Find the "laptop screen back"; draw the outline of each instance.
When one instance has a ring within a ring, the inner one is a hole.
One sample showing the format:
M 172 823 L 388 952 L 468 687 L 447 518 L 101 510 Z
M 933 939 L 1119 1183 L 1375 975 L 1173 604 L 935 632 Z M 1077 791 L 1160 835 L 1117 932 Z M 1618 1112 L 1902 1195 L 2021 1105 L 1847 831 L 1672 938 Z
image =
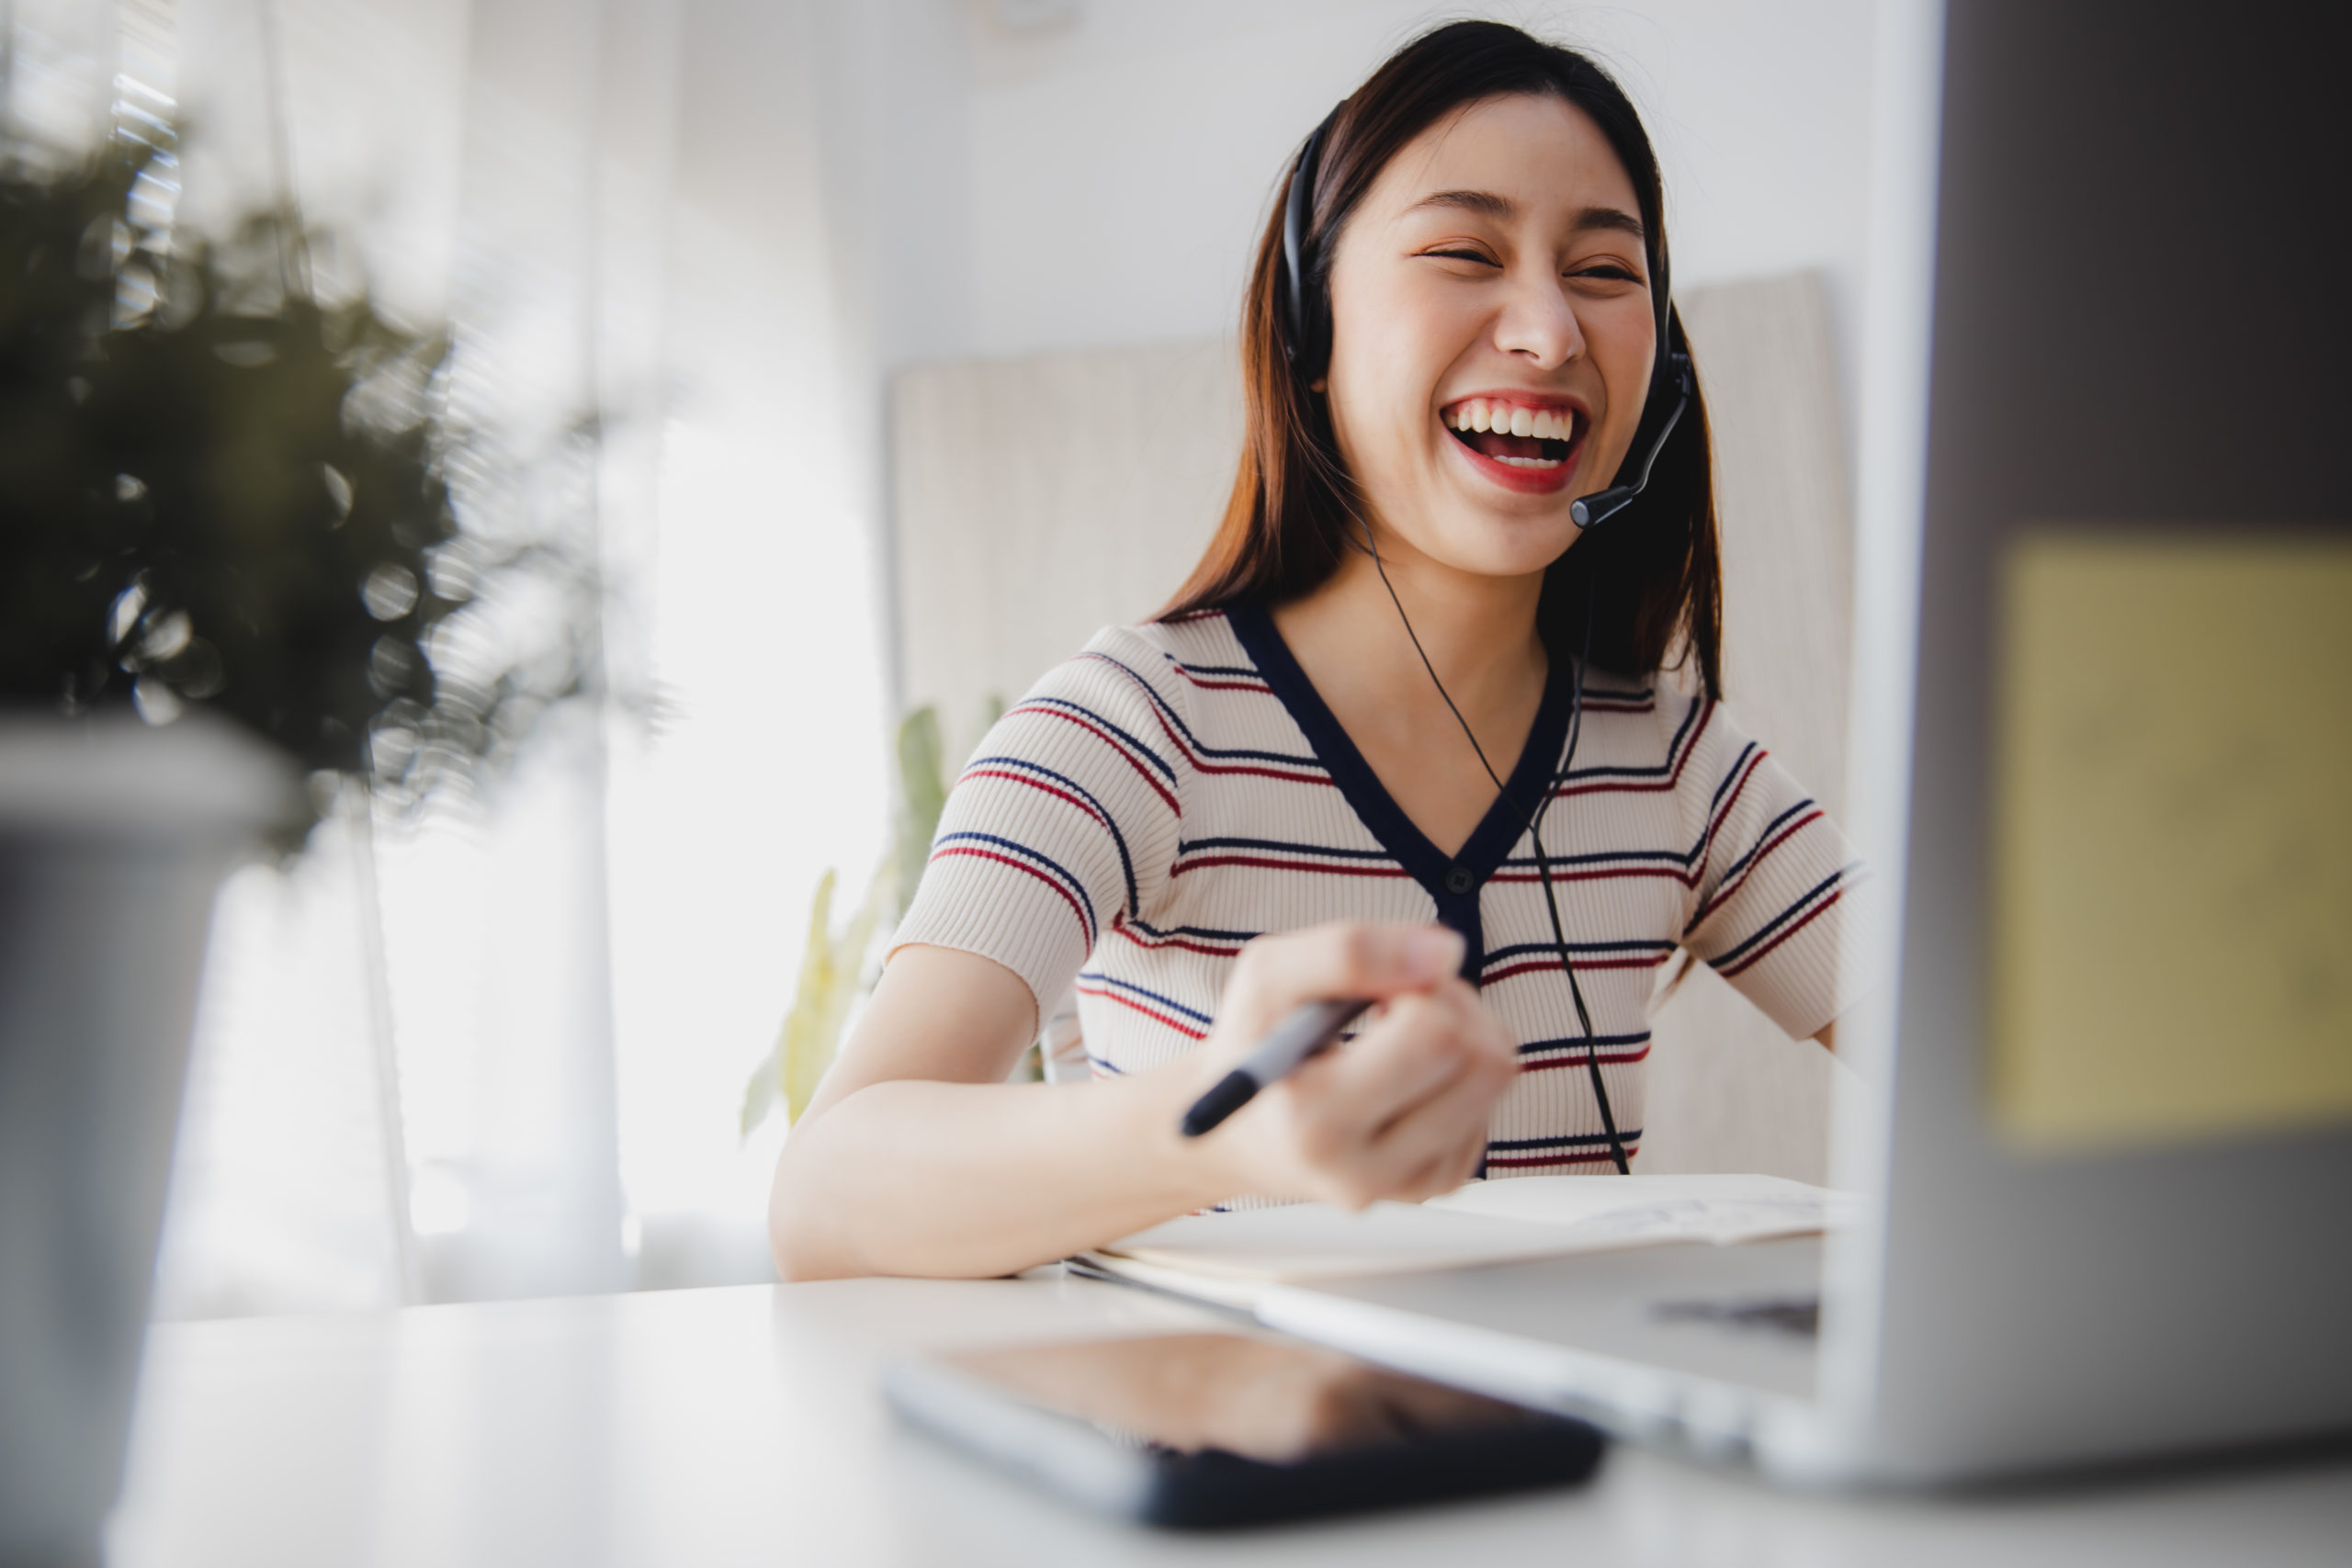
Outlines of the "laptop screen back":
M 2340 1353 L 2340 1316 L 2352 1275 L 2352 130 L 2335 78 L 2352 50 L 2352 18 L 2327 7 L 1957 0 L 1947 11 L 1916 691 L 1883 1282 L 1874 1354 L 1879 1429 L 1894 1469 L 1941 1474 L 2217 1445 L 2352 1425 L 2352 1363 Z

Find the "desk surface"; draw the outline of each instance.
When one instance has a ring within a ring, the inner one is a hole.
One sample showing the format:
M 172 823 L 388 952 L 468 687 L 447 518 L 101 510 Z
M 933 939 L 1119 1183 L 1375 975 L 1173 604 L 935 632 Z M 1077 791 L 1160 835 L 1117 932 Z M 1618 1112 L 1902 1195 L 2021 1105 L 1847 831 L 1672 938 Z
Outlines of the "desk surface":
M 128 1495 L 112 1539 L 114 1568 L 371 1564 L 910 1564 L 1348 1563 L 1545 1561 L 1736 1568 L 1737 1564 L 2023 1568 L 2352 1562 L 2352 1463 L 2344 1461 L 1966 1500 L 1834 1500 L 1788 1495 L 1635 1448 L 1613 1450 L 1597 1482 L 1577 1491 L 1203 1540 L 1156 1535 L 1073 1515 L 896 1428 L 873 1390 L 877 1360 L 909 1347 L 1160 1331 L 1204 1321 L 1182 1304 L 1072 1278 L 978 1282 L 869 1280 L 429 1308 L 396 1313 L 164 1325 L 153 1331 Z

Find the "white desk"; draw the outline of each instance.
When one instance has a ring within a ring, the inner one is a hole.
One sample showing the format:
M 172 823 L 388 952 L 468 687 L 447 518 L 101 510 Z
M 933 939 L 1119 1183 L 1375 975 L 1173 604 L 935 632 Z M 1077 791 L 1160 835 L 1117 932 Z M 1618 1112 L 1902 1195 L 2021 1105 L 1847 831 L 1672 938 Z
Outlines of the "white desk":
M 1964 1501 L 1838 1501 L 1790 1496 L 1633 1448 L 1614 1450 L 1596 1482 L 1581 1490 L 1204 1540 L 1158 1535 L 1076 1516 L 897 1429 L 873 1390 L 876 1359 L 906 1346 L 1155 1331 L 1201 1323 L 1190 1308 L 1104 1285 L 1055 1277 L 970 1283 L 873 1280 L 418 1309 L 394 1314 L 165 1325 L 153 1332 L 129 1494 L 113 1532 L 114 1568 L 384 1565 L 899 1564 L 1346 1563 L 1536 1562 L 1792 1568 L 2009 1568 L 2352 1562 L 2352 1461 Z

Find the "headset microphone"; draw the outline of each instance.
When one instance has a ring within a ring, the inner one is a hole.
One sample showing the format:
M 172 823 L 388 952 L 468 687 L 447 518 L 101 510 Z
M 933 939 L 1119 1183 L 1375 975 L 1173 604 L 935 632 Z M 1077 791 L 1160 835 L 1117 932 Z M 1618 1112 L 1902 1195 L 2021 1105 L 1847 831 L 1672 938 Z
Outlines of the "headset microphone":
M 1669 372 L 1676 379 L 1678 398 L 1644 459 L 1639 474 L 1632 485 L 1616 485 L 1574 502 L 1569 508 L 1570 520 L 1581 530 L 1592 528 L 1628 506 L 1645 490 L 1660 451 L 1674 431 L 1691 396 L 1693 378 L 1690 355 L 1677 350 L 1668 355 Z

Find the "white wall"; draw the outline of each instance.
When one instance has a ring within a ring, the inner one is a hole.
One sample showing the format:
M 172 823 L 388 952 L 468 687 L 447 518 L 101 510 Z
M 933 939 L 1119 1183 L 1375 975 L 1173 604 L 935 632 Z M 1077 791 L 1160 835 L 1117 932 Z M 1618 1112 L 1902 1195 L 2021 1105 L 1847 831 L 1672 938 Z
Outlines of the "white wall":
M 1874 0 L 1646 0 L 1608 6 L 1538 3 L 1465 8 L 1397 0 L 1071 0 L 1059 21 L 1017 28 L 1005 18 L 1057 7 L 984 0 L 958 11 L 970 55 L 968 145 L 939 149 L 968 169 L 968 209 L 938 226 L 941 244 L 919 307 L 959 294 L 969 305 L 960 329 L 933 314 L 930 342 L 894 345 L 893 360 L 1198 338 L 1232 332 L 1248 254 L 1288 154 L 1309 129 L 1393 49 L 1435 20 L 1487 14 L 1594 52 L 1613 69 L 1643 111 L 1664 164 L 1679 283 L 1699 284 L 1816 266 L 1826 274 L 1849 404 L 1864 241 Z M 935 97 L 911 110 L 936 118 L 944 107 Z

